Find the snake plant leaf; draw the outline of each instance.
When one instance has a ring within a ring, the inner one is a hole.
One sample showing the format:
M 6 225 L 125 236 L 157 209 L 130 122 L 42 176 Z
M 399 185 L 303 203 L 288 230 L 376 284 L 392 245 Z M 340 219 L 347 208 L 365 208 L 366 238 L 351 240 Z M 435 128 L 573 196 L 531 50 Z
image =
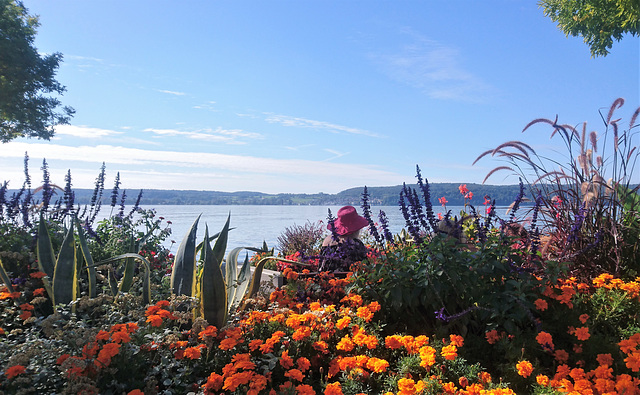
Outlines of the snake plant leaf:
M 0 278 L 4 283 L 9 291 L 11 293 L 15 292 L 11 284 L 11 281 L 2 263 L 2 261 L 0 258 Z
M 205 229 L 205 241 L 203 245 L 203 265 L 200 284 L 201 308 L 201 312 L 204 319 L 211 324 L 219 328 L 223 327 L 226 321 L 228 309 L 227 302 L 227 290 L 220 264 L 222 258 L 217 258 L 214 252 L 211 248 L 208 237 L 208 226 Z
M 224 259 L 224 254 L 225 254 L 228 241 L 229 226 L 230 220 L 230 213 L 223 228 L 219 234 L 217 238 L 212 251 L 214 259 L 217 262 L 220 267 Z M 237 270 L 237 265 L 226 265 L 227 274 L 229 274 L 230 269 L 234 275 L 230 278 L 235 278 Z M 230 277 L 225 277 L 225 281 L 226 280 Z
M 76 299 L 78 288 L 76 250 L 73 226 L 70 226 L 63 241 L 62 245 L 57 258 L 54 270 L 52 287 L 53 289 L 53 302 L 54 306 L 60 304 L 67 304 Z
M 142 256 L 138 254 L 134 253 L 125 253 L 99 262 L 93 265 L 96 266 L 102 266 L 102 265 L 118 261 L 131 259 L 132 261 L 138 260 L 142 263 L 144 267 L 143 280 L 143 290 L 142 295 L 144 304 L 149 304 L 151 300 L 150 280 L 150 276 L 151 266 L 148 260 Z M 115 296 L 118 292 L 118 290 L 122 288 L 121 284 L 124 278 L 118 286 L 114 286 L 111 281 L 113 270 L 110 270 L 110 284 Z
M 85 234 L 82 228 L 79 220 L 76 215 L 74 219 L 80 247 L 85 264 L 87 272 L 88 278 L 89 296 L 93 298 L 97 296 L 97 289 L 96 272 L 95 267 L 93 267 L 94 262 L 89 249 Z
M 237 272 L 237 266 L 239 253 L 246 247 L 237 247 L 230 251 L 226 258 L 225 271 L 226 273 L 225 280 L 227 287 L 228 298 L 229 308 L 231 309 L 239 289 L 240 282 L 240 274 L 243 274 Z M 243 277 L 246 279 L 246 272 Z M 244 270 L 244 264 L 243 267 Z
M 38 235 L 36 248 L 36 252 L 39 269 L 47 275 L 51 279 L 53 278 L 55 263 L 55 255 L 50 236 L 43 215 L 41 211 L 38 227 Z
M 250 268 L 248 253 L 245 255 L 245 259 L 241 268 L 238 274 L 237 281 L 237 285 L 235 288 L 235 295 L 233 299 L 230 304 L 229 309 L 237 308 L 244 297 L 250 284 L 251 274 L 251 266 Z
M 125 261 L 125 267 L 123 276 L 121 281 L 119 285 L 119 291 L 124 293 L 129 292 L 132 285 L 135 271 L 135 258 L 127 258 Z M 129 252 L 134 253 L 138 252 L 138 246 L 133 236 L 131 236 L 129 246 Z
M 194 296 L 195 292 L 195 287 L 196 283 L 195 279 L 196 267 L 196 244 L 197 224 L 202 214 L 200 214 L 193 223 L 189 231 L 185 236 L 177 251 L 175 258 L 171 276 L 170 285 L 172 293 L 176 295 Z

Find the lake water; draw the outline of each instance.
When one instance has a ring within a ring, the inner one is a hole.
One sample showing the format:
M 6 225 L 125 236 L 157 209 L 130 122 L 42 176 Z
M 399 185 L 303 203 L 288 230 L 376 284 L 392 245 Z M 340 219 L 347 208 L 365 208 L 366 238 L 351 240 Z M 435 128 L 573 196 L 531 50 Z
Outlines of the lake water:
M 229 214 L 231 215 L 229 227 L 236 228 L 229 232 L 227 252 L 236 247 L 261 247 L 264 240 L 270 248 L 277 247 L 277 238 L 286 228 L 295 225 L 304 225 L 308 221 L 314 223 L 321 221 L 326 229 L 328 208 L 334 217 L 341 206 L 297 206 L 287 205 L 281 206 L 269 205 L 165 205 L 149 206 L 141 205 L 144 209 L 155 209 L 158 216 L 172 222 L 171 226 L 172 234 L 165 244 L 174 254 L 177 250 L 179 245 L 198 215 L 203 214 L 198 224 L 198 241 L 202 240 L 204 236 L 205 224 L 209 226 L 209 234 L 215 234 L 222 229 Z M 384 211 L 388 217 L 390 230 L 395 234 L 400 232 L 406 224 L 398 206 L 375 206 L 370 209 L 376 219 L 380 210 Z M 463 207 L 448 207 L 454 213 L 458 214 Z M 497 209 L 498 214 L 504 217 L 505 209 Z M 434 206 L 435 215 L 443 208 L 439 206 Z M 101 214 L 108 215 L 108 209 L 104 208 Z M 359 206 L 355 208 L 362 216 L 362 210 Z

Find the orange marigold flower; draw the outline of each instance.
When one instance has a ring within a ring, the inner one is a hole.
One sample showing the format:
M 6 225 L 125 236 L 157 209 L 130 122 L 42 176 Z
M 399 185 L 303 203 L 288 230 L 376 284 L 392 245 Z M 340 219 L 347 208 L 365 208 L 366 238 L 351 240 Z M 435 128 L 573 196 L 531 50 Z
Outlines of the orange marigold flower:
M 234 338 L 226 338 L 221 341 L 219 346 L 218 347 L 219 349 L 224 350 L 230 350 L 234 348 L 238 343 L 238 340 Z
M 349 336 L 350 335 L 345 335 L 339 342 L 336 346 L 336 349 L 348 352 L 349 351 L 353 350 L 353 349 L 355 345 Z
M 21 320 L 25 320 L 31 317 L 32 315 L 33 314 L 29 311 L 23 311 L 19 316 L 19 317 Z
M 309 369 L 311 365 L 310 361 L 305 357 L 299 357 L 296 362 L 299 370 L 303 372 Z
M 187 358 L 194 360 L 198 359 L 201 357 L 201 353 L 200 348 L 196 347 L 189 347 L 184 350 L 184 357 Z
M 199 333 L 199 337 L 200 339 L 204 339 L 206 337 L 216 337 L 217 335 L 218 330 L 217 329 L 215 326 L 209 325 L 208 327 L 203 330 Z
M 111 339 L 114 343 L 127 343 L 131 341 L 131 339 L 128 332 L 123 331 L 119 331 L 112 334 Z
M 485 334 L 486 339 L 489 344 L 494 344 L 498 341 L 499 341 L 501 337 L 498 332 L 498 331 L 494 329 L 495 330 L 487 331 Z
M 158 315 L 149 315 L 147 318 L 146 322 L 148 322 L 154 327 L 158 327 L 162 325 L 163 321 L 162 317 L 161 317 Z
M 264 342 L 260 339 L 255 339 L 249 342 L 249 349 L 252 351 L 254 351 L 260 347 L 263 343 Z
M 299 382 L 300 382 L 303 380 L 304 376 L 302 372 L 300 370 L 296 369 L 289 369 L 284 375 Z
M 108 341 L 110 339 L 111 335 L 110 333 L 104 330 L 100 330 L 96 336 L 96 340 Z
M 324 395 L 343 395 L 340 382 L 329 383 L 325 388 Z
M 322 341 L 317 341 L 312 344 L 314 345 L 312 345 L 315 350 L 324 353 L 328 353 L 328 344 L 324 341 L 320 340 Z
M 15 377 L 20 374 L 24 374 L 26 372 L 26 368 L 24 366 L 20 365 L 15 365 L 10 367 L 5 371 L 5 375 L 7 376 L 7 379 L 11 379 Z
M 492 382 L 492 378 L 490 373 L 486 372 L 480 372 L 478 375 L 479 378 L 482 383 L 488 383 Z
M 533 367 L 531 363 L 525 360 L 521 361 L 519 361 L 516 365 L 517 370 L 519 375 L 525 378 L 529 377 L 533 371 Z
M 298 341 L 302 340 L 310 336 L 312 332 L 312 328 L 305 326 L 300 326 L 300 327 L 296 329 L 292 335 L 292 339 Z
M 351 318 L 349 316 L 345 316 L 337 321 L 336 323 L 336 327 L 341 330 L 346 328 L 351 322 Z
M 611 366 L 613 363 L 613 359 L 611 355 L 612 354 L 606 353 L 608 354 L 598 354 L 597 356 L 597 360 L 600 366 Z
M 363 307 L 359 307 L 357 310 L 357 316 L 365 320 L 365 322 L 370 322 L 373 317 L 374 314 L 368 307 L 364 306 Z
M 539 385 L 544 386 L 548 386 L 549 384 L 549 377 L 541 374 L 536 376 L 536 381 Z
M 451 343 L 457 347 L 462 347 L 464 343 L 464 339 L 462 336 L 454 334 L 450 334 L 450 339 Z
M 628 357 L 624 359 L 626 366 L 634 372 L 636 372 L 640 371 L 640 351 L 635 351 L 635 350 L 627 356 Z
M 366 367 L 373 372 L 378 373 L 384 372 L 389 366 L 389 362 L 383 359 L 372 357 L 373 358 L 369 358 L 366 364 Z
M 549 350 L 553 350 L 554 348 L 553 340 L 551 334 L 547 333 L 548 332 L 540 331 L 536 337 L 536 341 L 544 348 Z
M 295 387 L 297 395 L 316 395 L 316 392 L 314 391 L 312 386 L 304 384 L 302 384 Z
M 589 318 L 589 315 L 587 314 L 583 314 L 579 316 L 579 319 L 582 324 L 585 324 Z
M 419 353 L 421 361 L 420 365 L 425 368 L 428 368 L 434 365 L 436 361 L 436 350 L 433 348 L 429 346 L 425 346 L 421 348 L 420 347 Z
M 548 307 L 548 303 L 543 299 L 538 298 L 534 303 L 535 306 L 537 310 L 541 311 L 545 311 Z
M 127 393 L 127 395 L 144 395 L 144 393 L 143 391 L 138 389 L 135 389 Z
M 557 361 L 561 363 L 565 363 L 568 361 L 569 357 L 569 355 L 567 351 L 560 349 L 556 351 L 555 350 L 554 356 Z
M 449 344 L 451 345 L 444 346 L 441 351 L 441 355 L 446 359 L 448 360 L 452 360 L 456 358 L 457 356 L 457 347 L 453 344 Z
M 0 327 L 0 335 L 4 335 L 5 333 L 4 329 Z
M 629 339 L 625 339 L 619 342 L 618 344 L 622 352 L 626 354 L 628 354 L 634 350 L 635 350 L 637 345 L 637 341 L 636 341 L 631 338 Z
M 454 394 L 456 391 L 456 385 L 452 382 L 448 382 L 443 384 L 443 390 L 444 390 L 446 394 Z
M 45 289 L 43 288 L 38 288 L 34 290 L 33 293 L 34 296 L 41 296 L 45 294 Z
M 279 361 L 280 365 L 286 369 L 287 369 L 291 368 L 294 364 L 294 362 L 292 358 L 288 355 L 288 350 L 286 350 L 282 352 L 282 353 Z
M 385 344 L 387 348 L 392 349 L 397 349 L 401 347 L 402 347 L 402 343 L 400 342 L 401 336 L 395 335 L 391 335 L 393 336 L 387 336 L 385 339 Z
M 577 338 L 578 340 L 583 341 L 587 340 L 590 336 L 588 327 L 581 327 L 575 329 L 574 334 Z
M 464 388 L 468 387 L 469 383 L 468 379 L 465 377 L 463 376 L 459 378 L 458 382 L 461 387 Z
M 250 371 L 241 372 L 235 373 L 229 377 L 224 380 L 223 389 L 228 390 L 232 392 L 236 390 L 240 385 L 248 384 L 251 380 L 254 373 Z
M 31 273 L 29 274 L 31 278 L 35 278 L 38 279 L 42 278 L 46 276 L 46 273 L 40 271 L 38 272 Z

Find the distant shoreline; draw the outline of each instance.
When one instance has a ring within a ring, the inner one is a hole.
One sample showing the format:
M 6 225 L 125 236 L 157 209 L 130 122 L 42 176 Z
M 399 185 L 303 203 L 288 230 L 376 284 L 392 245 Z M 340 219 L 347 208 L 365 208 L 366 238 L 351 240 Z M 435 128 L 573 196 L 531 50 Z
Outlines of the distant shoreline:
M 352 188 L 333 194 L 320 193 L 312 194 L 299 194 L 287 193 L 271 194 L 247 191 L 230 192 L 185 190 L 166 190 L 150 189 L 144 190 L 140 205 L 315 205 L 319 206 L 324 205 L 336 206 L 347 205 L 360 206 L 365 186 Z M 519 185 L 498 185 L 466 184 L 469 191 L 473 193 L 473 198 L 466 202 L 478 207 L 482 206 L 487 195 L 498 206 L 509 206 L 519 193 Z M 463 206 L 465 201 L 459 190 L 460 183 L 434 183 L 429 185 L 430 198 L 432 205 L 439 205 L 438 198 L 446 197 L 449 206 Z M 398 205 L 402 185 L 381 187 L 367 187 L 369 198 L 369 204 L 373 206 L 393 206 Z M 75 199 L 75 204 L 85 205 L 90 203 L 94 194 L 94 189 L 74 189 Z M 102 192 L 101 201 L 103 206 L 111 205 L 112 190 L 105 188 Z M 126 205 L 131 205 L 135 203 L 139 190 L 126 190 Z M 424 193 L 415 186 L 410 186 L 415 189 L 420 199 L 424 201 Z M 61 192 L 57 189 L 52 202 L 62 198 Z M 16 190 L 7 190 L 6 198 L 8 201 Z M 123 191 L 119 190 L 117 200 L 120 204 Z M 39 200 L 37 193 L 34 199 Z

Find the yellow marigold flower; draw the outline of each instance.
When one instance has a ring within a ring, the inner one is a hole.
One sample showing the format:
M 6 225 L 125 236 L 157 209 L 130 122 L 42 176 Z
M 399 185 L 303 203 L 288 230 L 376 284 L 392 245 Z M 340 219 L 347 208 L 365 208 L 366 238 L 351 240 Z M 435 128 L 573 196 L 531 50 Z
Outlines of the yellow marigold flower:
M 357 310 L 357 316 L 365 320 L 365 322 L 370 322 L 373 317 L 373 312 L 368 309 L 368 307 L 359 307 Z
M 347 327 L 351 322 L 351 317 L 345 316 L 337 321 L 336 323 L 336 327 L 341 330 Z
M 449 344 L 451 345 L 444 346 L 441 351 L 441 355 L 446 359 L 448 360 L 452 360 L 456 358 L 457 356 L 457 349 L 455 345 L 453 344 Z
M 343 395 L 340 382 L 335 382 L 327 385 L 324 392 L 324 395 Z
M 442 383 L 443 389 L 447 394 L 452 394 L 456 393 L 456 389 L 457 389 L 456 385 L 452 382 Z
M 529 377 L 533 371 L 533 367 L 531 363 L 525 360 L 521 361 L 519 361 L 516 365 L 517 370 L 519 375 L 525 378 Z
M 549 384 L 549 377 L 541 374 L 536 376 L 536 381 L 539 385 L 544 386 L 548 386 Z
M 420 348 L 419 353 L 421 361 L 420 365 L 423 367 L 428 369 L 429 367 L 433 366 L 436 362 L 436 350 L 433 348 L 429 346 L 422 346 L 424 347 Z
M 345 335 L 336 346 L 336 349 L 348 352 L 349 351 L 353 350 L 354 346 L 355 346 L 351 339 L 350 339 L 349 335 Z
M 389 362 L 383 359 L 372 357 L 373 358 L 369 358 L 366 364 L 367 369 L 371 370 L 372 372 L 379 373 L 386 371 L 386 370 L 389 366 Z

